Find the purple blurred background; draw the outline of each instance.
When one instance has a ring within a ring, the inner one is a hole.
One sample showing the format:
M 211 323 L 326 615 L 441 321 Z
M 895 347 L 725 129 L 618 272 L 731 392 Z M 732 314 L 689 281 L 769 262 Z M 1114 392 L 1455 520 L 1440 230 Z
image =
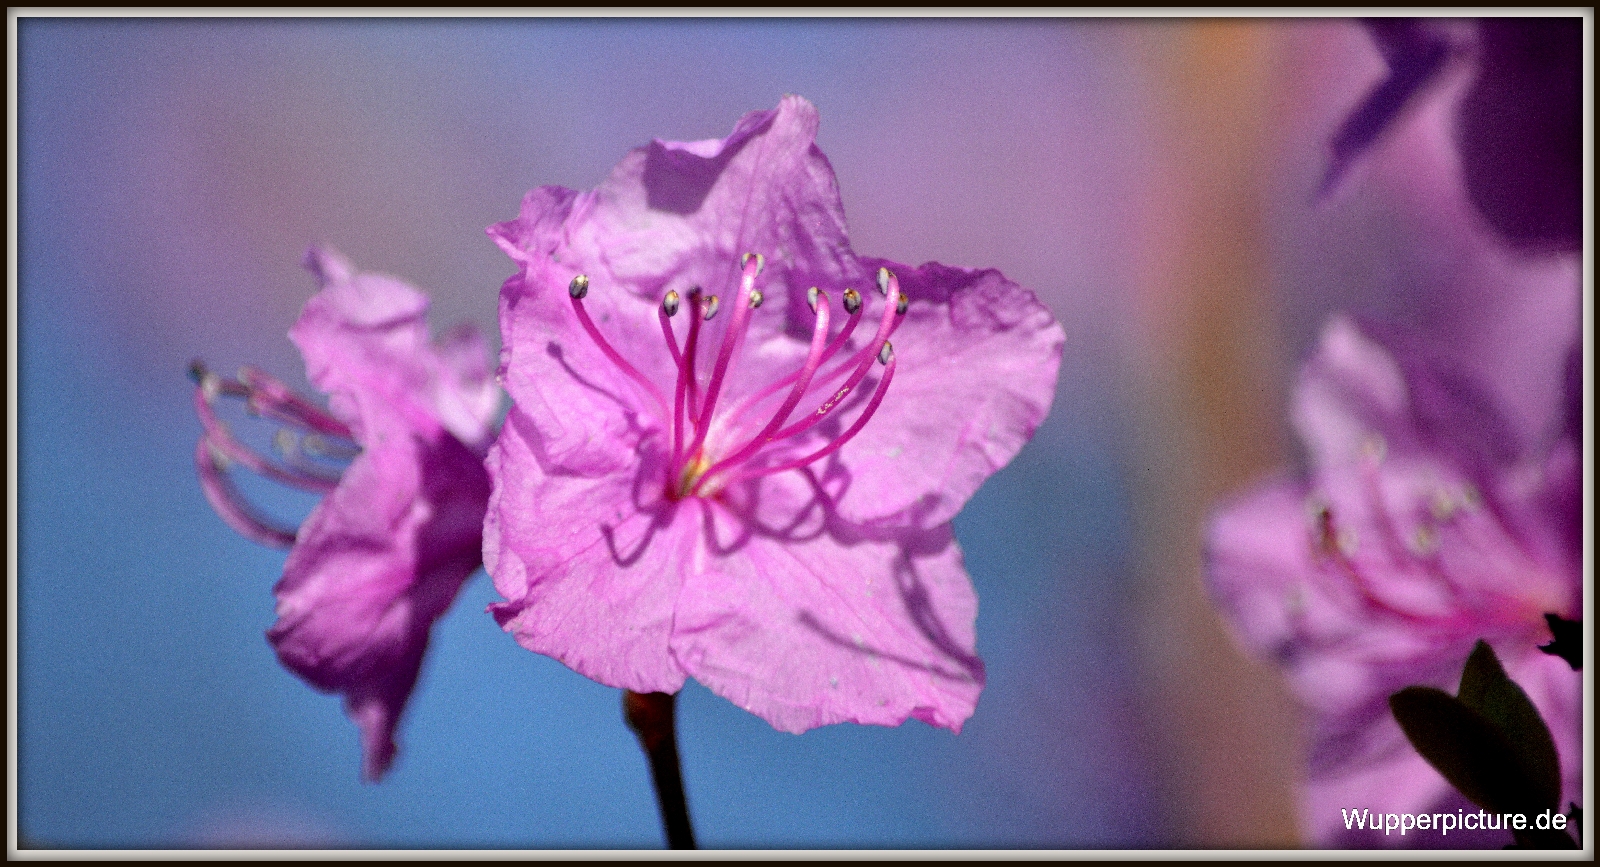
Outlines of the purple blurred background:
M 1028 449 L 983 488 L 955 523 L 980 599 L 979 644 L 991 681 L 961 736 L 912 722 L 896 730 L 839 726 L 791 737 L 692 684 L 680 703 L 680 735 L 689 800 L 703 846 L 1094 847 L 1296 845 L 1293 793 L 1300 720 L 1272 670 L 1240 658 L 1198 584 L 1200 525 L 1212 500 L 1289 458 L 1283 414 L 1291 372 L 1329 311 L 1349 308 L 1429 325 L 1407 294 L 1433 266 L 1427 215 L 1439 208 L 1391 165 L 1411 148 L 1438 147 L 1427 124 L 1408 119 L 1328 203 L 1312 204 L 1331 132 L 1385 69 L 1360 28 L 1350 22 L 628 20 L 133 20 L 19 19 L 19 822 L 22 845 L 85 847 L 280 845 L 451 847 L 659 846 L 660 834 L 644 761 L 620 719 L 618 694 L 516 646 L 482 610 L 496 595 L 480 572 L 444 621 L 404 725 L 397 768 L 381 786 L 360 785 L 355 731 L 337 704 L 281 671 L 263 637 L 283 556 L 240 539 L 209 511 L 194 479 L 190 357 L 224 371 L 251 362 L 305 389 L 304 368 L 284 334 L 315 285 L 298 265 L 308 243 L 328 242 L 365 268 L 398 275 L 431 293 L 436 327 L 470 319 L 494 335 L 497 288 L 513 267 L 482 233 L 539 184 L 592 188 L 628 149 L 654 138 L 723 137 L 742 114 L 797 92 L 821 110 L 820 144 L 837 171 L 856 251 L 902 261 L 997 267 L 1050 304 L 1069 335 L 1055 409 Z M 1528 262 L 1494 259 L 1440 278 L 1490 285 Z M 261 487 L 254 492 L 287 517 L 310 505 Z M 1575 308 L 1526 312 L 1572 322 Z

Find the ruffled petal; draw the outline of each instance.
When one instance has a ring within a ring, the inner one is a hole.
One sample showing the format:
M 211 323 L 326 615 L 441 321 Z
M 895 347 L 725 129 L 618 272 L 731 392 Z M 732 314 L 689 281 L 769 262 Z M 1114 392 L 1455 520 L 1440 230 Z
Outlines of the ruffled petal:
M 384 773 L 394 756 L 393 730 L 415 684 L 433 623 L 446 611 L 481 558 L 481 530 L 488 493 L 488 477 L 475 454 L 446 433 L 430 441 L 402 430 L 390 430 L 353 461 L 337 489 L 325 498 L 304 524 L 276 588 L 278 620 L 267 635 L 285 666 L 322 691 L 344 693 L 349 714 L 362 730 L 364 778 L 375 781 Z
M 643 692 L 675 692 L 683 685 L 684 673 L 668 651 L 673 612 L 698 527 L 686 511 L 662 499 L 660 484 L 649 484 L 645 476 L 662 473 L 659 454 L 647 454 L 637 473 L 618 472 L 590 477 L 560 471 L 546 454 L 539 432 L 519 408 L 514 408 L 488 457 L 488 467 L 494 484 L 484 531 L 484 560 L 498 590 L 509 601 L 490 606 L 496 620 L 526 648 L 556 658 L 580 673 L 607 685 Z
M 973 711 L 984 682 L 984 669 L 974 650 L 977 601 L 949 527 L 872 534 L 843 521 L 819 495 L 787 507 L 765 507 L 766 517 L 752 521 L 733 514 L 716 501 L 698 501 L 694 510 L 703 529 L 678 602 L 671 649 L 684 669 L 710 689 L 783 730 L 796 733 L 837 721 L 896 726 L 911 717 L 958 732 Z M 761 497 L 794 501 L 770 481 L 761 486 Z
M 892 340 L 899 365 L 888 395 L 861 434 L 843 447 L 841 461 L 849 474 L 838 499 L 841 516 L 859 523 L 907 523 L 928 528 L 950 521 L 985 479 L 1006 465 L 1028 441 L 1051 408 L 1065 335 L 1060 325 L 1034 295 L 993 270 L 973 271 L 929 263 L 913 270 L 893 263 L 867 260 L 873 270 L 880 264 L 894 271 L 911 303 Z
M 482 358 L 486 347 L 473 329 L 453 331 L 438 349 L 431 343 L 427 321 L 428 297 L 402 281 L 383 275 L 356 271 L 347 260 L 327 248 L 314 247 L 307 253 L 306 265 L 322 282 L 322 290 L 309 299 L 289 335 L 306 359 L 309 380 L 329 395 L 332 412 L 350 425 L 359 441 L 366 435 L 363 426 L 378 417 L 397 416 L 417 432 L 428 433 L 443 427 L 471 446 L 481 446 L 498 408 L 498 397 Z
M 361 730 L 364 778 L 378 780 L 394 760 L 394 730 L 418 677 L 432 625 L 449 608 L 466 579 L 481 563 L 483 525 L 490 483 L 479 453 L 498 401 L 487 373 L 482 340 L 475 332 L 456 332 L 437 350 L 428 340 L 426 296 L 393 278 L 361 273 L 334 251 L 313 247 L 306 262 L 324 286 L 308 303 L 289 334 L 305 356 L 311 381 L 330 393 L 331 409 L 347 422 L 362 450 L 302 526 L 277 586 L 278 620 L 267 635 L 285 666 L 319 689 L 344 694 L 347 712 Z

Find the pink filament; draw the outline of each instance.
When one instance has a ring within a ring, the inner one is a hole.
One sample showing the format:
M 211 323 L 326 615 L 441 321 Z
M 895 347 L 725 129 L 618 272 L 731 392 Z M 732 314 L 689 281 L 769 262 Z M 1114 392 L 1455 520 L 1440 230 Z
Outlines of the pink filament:
M 201 386 L 196 388 L 196 409 L 205 430 L 204 439 L 220 454 L 271 480 L 316 493 L 325 494 L 330 492 L 337 486 L 337 479 L 307 472 L 283 467 L 263 457 L 235 439 L 213 412 L 205 388 Z
M 630 363 L 623 358 L 601 335 L 589 316 L 580 298 L 569 296 L 574 310 L 580 322 L 596 345 L 609 360 L 644 389 L 656 402 L 661 412 L 662 418 L 666 416 L 667 406 L 665 400 L 659 391 Z
M 296 538 L 295 532 L 276 525 L 251 507 L 232 482 L 213 449 L 210 439 L 203 434 L 197 444 L 195 459 L 203 492 L 212 507 L 230 527 L 250 539 L 264 545 L 286 548 L 292 546 Z
M 737 419 L 750 409 L 768 398 L 780 389 L 793 383 L 800 375 L 804 368 L 780 378 L 738 404 L 729 414 L 729 418 Z M 827 345 L 818 361 L 818 366 L 827 363 L 845 343 L 853 332 L 864 309 L 864 305 L 856 308 L 855 312 L 849 314 L 849 318 L 839 334 Z M 823 383 L 836 376 L 837 370 L 818 378 L 813 377 L 812 383 Z M 848 365 L 841 365 L 841 370 Z
M 710 477 L 730 466 L 735 465 L 751 455 L 767 442 L 771 441 L 771 434 L 786 420 L 805 392 L 822 361 L 827 344 L 826 340 L 829 321 L 828 299 L 826 293 L 817 293 L 816 314 L 812 339 L 806 362 L 799 371 L 778 381 L 795 380 L 789 395 L 762 429 L 743 446 L 727 457 L 714 464 L 705 471 L 695 486 L 694 491 L 701 489 Z
M 286 467 L 264 457 L 237 440 L 215 413 L 210 401 L 219 394 L 244 400 L 249 411 L 300 429 L 338 439 L 351 440 L 351 432 L 348 427 L 277 380 L 254 368 L 244 368 L 239 381 L 224 379 L 208 372 L 197 361 L 193 369 L 198 381 L 195 397 L 196 411 L 205 430 L 197 443 L 195 458 L 202 491 L 213 508 L 234 530 L 259 543 L 275 547 L 289 547 L 295 542 L 296 531 L 278 525 L 255 509 L 235 486 L 226 468 L 231 460 L 268 479 L 314 493 L 327 494 L 338 485 L 339 476 L 307 463 Z
M 704 442 L 720 390 L 734 352 L 742 343 L 749 321 L 754 280 L 761 267 L 761 258 L 756 256 L 747 256 L 741 274 L 740 288 L 735 299 L 734 310 L 724 335 L 696 426 L 695 437 L 686 450 L 687 454 L 696 454 Z
M 844 432 L 807 456 L 742 471 L 767 444 L 801 435 L 832 414 L 867 375 L 901 320 L 899 280 L 890 272 L 885 285 L 885 307 L 875 334 L 865 346 L 827 372 L 818 371 L 848 343 L 865 307 L 856 307 L 835 339 L 826 338 L 831 315 L 826 293 L 817 293 L 813 334 L 803 365 L 739 402 L 723 419 L 732 431 L 740 428 L 736 420 L 787 386 L 790 392 L 758 432 L 722 458 L 689 477 L 690 465 L 704 465 L 703 450 L 726 378 L 746 338 L 752 317 L 754 284 L 762 266 L 759 256 L 747 255 L 741 269 L 740 284 L 705 391 L 701 395 L 695 369 L 707 299 L 697 287 L 688 294 L 689 326 L 681 347 L 664 304 L 657 312 L 663 336 L 677 372 L 669 417 L 665 397 L 605 340 L 587 313 L 580 297 L 572 297 L 574 311 L 588 336 L 612 363 L 653 397 L 671 427 L 670 481 L 674 486 L 694 482 L 686 491 L 678 487 L 674 496 L 701 495 L 715 476 L 737 481 L 800 468 L 837 451 L 861 431 L 882 403 L 897 365 L 892 353 L 885 358 L 885 369 L 863 411 Z M 800 421 L 782 428 L 808 392 L 841 377 L 847 378 L 816 410 Z
M 886 393 L 898 360 L 891 356 L 886 366 L 883 374 L 868 404 L 861 414 L 847 430 L 820 449 L 806 456 L 774 466 L 764 467 L 738 474 L 731 481 L 753 478 L 803 467 L 831 454 L 847 443 L 860 431 L 875 412 Z
M 854 371 L 844 384 L 809 417 L 774 434 L 772 439 L 779 440 L 794 436 L 807 430 L 831 414 L 834 410 L 865 376 L 898 322 L 897 306 L 899 298 L 898 280 L 891 273 L 889 280 L 885 308 L 878 331 L 870 343 L 820 380 L 825 383 L 853 365 Z
M 349 440 L 353 435 L 348 426 L 327 414 L 324 410 L 299 395 L 280 381 L 254 367 L 246 366 L 240 370 L 240 384 L 223 380 L 224 394 L 231 384 L 236 389 L 242 384 L 250 408 L 264 417 L 319 433 Z

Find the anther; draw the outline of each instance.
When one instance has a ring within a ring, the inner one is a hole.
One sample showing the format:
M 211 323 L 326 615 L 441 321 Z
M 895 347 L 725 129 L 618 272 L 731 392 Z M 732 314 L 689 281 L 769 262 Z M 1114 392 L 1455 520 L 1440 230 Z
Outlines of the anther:
M 273 434 L 273 447 L 279 454 L 287 459 L 297 451 L 295 436 L 285 428 L 280 428 Z
M 707 297 L 704 308 L 703 319 L 707 321 L 713 319 L 720 307 L 720 297 L 714 294 Z
M 893 348 L 890 342 L 885 340 L 876 358 L 880 364 L 887 365 L 894 356 Z
M 203 361 L 197 358 L 192 360 L 189 364 L 188 369 L 188 374 L 192 381 L 197 385 L 201 384 L 208 373 L 208 371 Z M 815 293 L 815 288 L 811 291 Z
M 663 299 L 662 306 L 664 313 L 669 317 L 675 316 L 680 307 L 681 301 L 679 293 L 675 290 L 670 290 Z
M 818 299 L 820 291 L 818 287 L 814 286 L 807 289 L 807 302 L 812 312 L 816 312 Z
M 847 288 L 843 294 L 843 304 L 844 308 L 848 314 L 853 315 L 861 309 L 862 301 L 860 294 L 852 288 Z
M 880 295 L 887 296 L 887 290 L 890 273 L 886 267 L 880 267 L 877 272 L 876 277 L 876 284 Z
M 741 267 L 747 267 L 750 259 L 754 257 L 756 261 L 756 266 L 755 271 L 758 276 L 764 267 L 764 258 L 761 254 L 748 252 L 742 255 L 741 262 Z
M 897 292 L 896 313 L 902 316 L 906 314 L 908 309 L 909 301 L 908 297 L 902 292 Z
M 750 307 L 753 309 L 760 307 L 764 299 L 763 293 L 758 290 L 752 290 L 749 294 Z
M 578 274 L 572 280 L 569 285 L 569 297 L 580 300 L 586 296 L 589 288 L 589 278 L 583 274 Z

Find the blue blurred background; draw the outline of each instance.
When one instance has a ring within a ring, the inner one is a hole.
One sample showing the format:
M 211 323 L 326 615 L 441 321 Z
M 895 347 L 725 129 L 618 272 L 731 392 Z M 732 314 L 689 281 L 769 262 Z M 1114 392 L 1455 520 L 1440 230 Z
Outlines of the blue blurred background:
M 439 627 L 387 781 L 362 786 L 355 730 L 338 705 L 279 668 L 264 638 L 283 555 L 238 538 L 208 508 L 196 484 L 189 359 L 226 371 L 251 362 L 305 390 L 304 367 L 284 335 L 315 285 L 298 265 L 308 243 L 323 242 L 431 293 L 435 328 L 470 319 L 494 335 L 497 288 L 513 267 L 483 235 L 537 185 L 595 186 L 627 150 L 650 140 L 723 137 L 742 114 L 798 92 L 821 109 L 820 144 L 837 170 L 856 250 L 870 256 L 1000 268 L 1050 304 L 1069 334 L 1055 409 L 1030 446 L 980 491 L 955 523 L 980 600 L 978 643 L 991 677 L 975 715 L 959 737 L 912 721 L 898 729 L 840 726 L 788 736 L 691 683 L 680 702 L 680 739 L 690 804 L 703 846 L 1042 847 L 1292 844 L 1296 719 L 1271 673 L 1236 656 L 1198 588 L 1198 536 L 1206 501 L 1283 458 L 1282 405 L 1293 358 L 1323 315 L 1305 256 L 1288 328 L 1267 292 L 1281 248 L 1341 220 L 1309 208 L 1326 134 L 1383 70 L 1355 26 L 1340 22 L 621 20 L 141 20 L 19 19 L 19 820 L 22 846 L 655 847 L 662 841 L 645 763 L 619 716 L 619 694 L 516 646 L 482 611 L 497 596 L 481 571 Z M 252 494 L 283 516 L 302 516 L 311 504 L 256 486 Z

